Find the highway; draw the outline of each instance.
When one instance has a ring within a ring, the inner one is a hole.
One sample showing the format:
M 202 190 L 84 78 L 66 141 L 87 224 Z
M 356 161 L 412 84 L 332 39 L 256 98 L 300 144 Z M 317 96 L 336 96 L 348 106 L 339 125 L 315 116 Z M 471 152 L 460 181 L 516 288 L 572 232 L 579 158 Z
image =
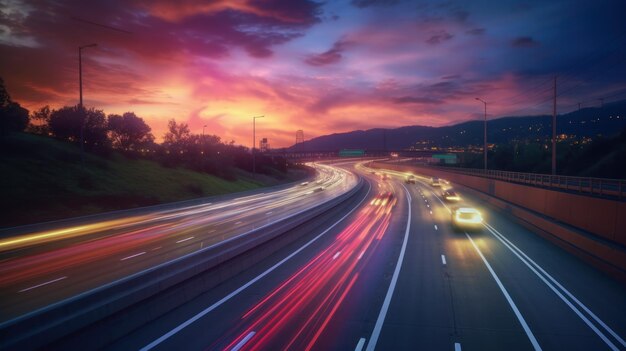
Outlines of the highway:
M 81 219 L 52 224 L 50 229 L 28 232 L 28 227 L 4 230 L 0 238 L 0 322 L 7 322 L 51 305 L 65 301 L 101 288 L 173 260 L 222 244 L 239 236 L 297 214 L 347 191 L 356 184 L 357 177 L 340 169 L 317 164 L 318 177 L 311 181 L 267 193 L 260 191 L 244 197 L 237 197 L 224 201 L 150 209 L 146 211 L 122 211 L 103 220 Z
M 339 173 L 336 187 L 356 179 L 348 175 L 353 172 L 363 178 L 365 184 L 357 194 L 341 205 L 285 233 L 285 237 L 297 238 L 267 256 L 251 268 L 162 315 L 156 315 L 137 329 L 121 331 L 122 336 L 103 346 L 110 350 L 439 350 L 626 350 L 626 288 L 615 280 L 521 226 L 512 219 L 473 197 L 469 190 L 450 184 L 461 196 L 463 205 L 479 208 L 486 220 L 480 231 L 454 231 L 450 222 L 452 205 L 441 198 L 441 189 L 429 185 L 426 178 L 418 177 L 416 184 L 405 184 L 406 174 L 368 169 L 361 164 L 344 163 L 345 172 L 331 167 L 325 171 L 330 180 Z M 82 349 L 103 334 L 124 328 L 118 321 L 144 318 L 167 298 L 181 294 L 198 281 L 193 280 L 168 292 L 169 296 L 150 299 L 114 319 L 103 321 L 49 345 L 53 349 Z M 199 248 L 195 238 L 177 243 L 190 235 L 183 228 L 174 229 L 176 236 L 167 238 L 169 245 L 193 243 L 191 250 Z M 139 262 L 145 254 L 130 257 L 138 251 L 134 248 L 114 255 L 121 262 Z M 313 195 L 309 185 L 301 185 L 307 196 L 298 196 L 294 204 Z M 242 221 L 251 216 L 242 214 L 228 219 L 227 223 Z M 260 202 L 267 214 L 267 206 L 276 205 L 271 211 L 280 210 L 274 201 Z M 172 249 L 177 256 L 190 251 Z M 180 223 L 186 223 L 189 218 L 185 216 Z

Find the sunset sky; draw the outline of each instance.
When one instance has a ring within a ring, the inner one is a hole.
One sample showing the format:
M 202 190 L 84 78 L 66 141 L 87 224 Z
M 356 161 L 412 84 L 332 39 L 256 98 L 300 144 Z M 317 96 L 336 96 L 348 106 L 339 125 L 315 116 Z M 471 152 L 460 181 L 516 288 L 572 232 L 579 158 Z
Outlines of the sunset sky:
M 162 139 L 168 119 L 187 122 L 194 133 L 201 133 L 204 124 L 208 132 L 250 147 L 253 116 L 266 115 L 257 122 L 257 138 L 267 137 L 274 148 L 294 144 L 296 130 L 303 129 L 306 139 L 331 133 L 380 127 L 419 125 L 439 126 L 482 117 L 483 105 L 473 98 L 480 97 L 489 102 L 489 118 L 508 115 L 551 113 L 552 78 L 558 75 L 560 114 L 575 110 L 579 101 L 588 106 L 626 98 L 626 4 L 623 0 L 477 1 L 435 1 L 367 0 L 313 2 L 290 0 L 258 1 L 139 0 L 65 1 L 0 0 L 0 73 L 13 99 L 31 110 L 47 105 L 54 107 L 78 104 L 78 46 L 97 42 L 98 47 L 85 49 L 83 62 L 85 106 L 103 109 L 107 114 L 133 111 L 150 124 L 157 139 Z

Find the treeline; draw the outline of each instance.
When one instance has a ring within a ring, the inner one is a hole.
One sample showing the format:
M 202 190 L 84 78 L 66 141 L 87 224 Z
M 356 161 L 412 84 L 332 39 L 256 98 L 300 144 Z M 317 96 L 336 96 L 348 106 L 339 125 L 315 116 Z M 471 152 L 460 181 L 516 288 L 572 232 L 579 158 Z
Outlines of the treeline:
M 592 141 L 586 142 L 570 143 L 563 141 L 557 142 L 557 174 L 562 175 L 622 179 L 626 179 L 626 129 L 623 129 L 620 134 L 614 137 L 608 137 L 596 136 Z M 551 144 L 548 140 L 541 142 L 526 142 L 514 141 L 498 144 L 488 153 L 488 168 L 494 170 L 549 174 L 551 170 Z M 483 154 L 466 153 L 461 156 L 459 166 L 467 168 L 483 168 Z
M 236 145 L 233 141 L 226 143 L 217 135 L 205 135 L 193 134 L 186 123 L 178 123 L 172 118 L 168 123 L 168 131 L 164 134 L 162 143 L 156 143 L 150 127 L 144 120 L 131 111 L 121 115 L 115 114 L 106 115 L 104 111 L 93 108 L 85 108 L 79 105 L 62 107 L 56 110 L 45 106 L 31 113 L 16 102 L 12 101 L 0 77 L 0 135 L 4 136 L 12 132 L 27 132 L 54 138 L 79 145 L 91 152 L 106 156 L 115 151 L 133 158 L 144 158 L 154 160 L 168 167 L 183 167 L 215 175 L 230 180 L 236 180 L 236 168 L 252 172 L 252 156 L 248 148 Z M 286 159 L 280 157 L 267 157 L 256 154 L 256 172 L 270 174 L 287 171 Z

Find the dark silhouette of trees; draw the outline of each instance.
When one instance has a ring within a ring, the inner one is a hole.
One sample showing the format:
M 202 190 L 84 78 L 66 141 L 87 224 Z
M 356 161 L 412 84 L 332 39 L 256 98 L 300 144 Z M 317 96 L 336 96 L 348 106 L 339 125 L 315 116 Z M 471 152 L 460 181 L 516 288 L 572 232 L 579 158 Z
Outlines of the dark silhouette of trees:
M 107 125 L 104 112 L 93 108 L 85 109 L 78 106 L 66 106 L 52 112 L 49 121 L 49 127 L 52 134 L 57 138 L 74 142 L 80 142 L 81 136 L 81 129 L 83 129 L 85 145 L 94 148 L 104 148 L 110 146 L 110 141 L 107 136 Z
M 109 115 L 107 123 L 110 138 L 113 147 L 126 151 L 137 151 L 146 146 L 153 143 L 155 137 L 150 133 L 151 129 L 142 118 L 138 117 L 132 112 L 125 112 L 122 116 L 114 114 Z
M 32 112 L 30 118 L 30 122 L 26 130 L 31 133 L 43 135 L 49 135 L 50 131 L 49 126 L 49 122 L 52 111 L 48 105 Z
M 29 112 L 19 104 L 12 101 L 9 94 L 4 85 L 4 81 L 0 77 L 0 135 L 5 135 L 11 132 L 24 130 L 28 124 L 29 120 Z

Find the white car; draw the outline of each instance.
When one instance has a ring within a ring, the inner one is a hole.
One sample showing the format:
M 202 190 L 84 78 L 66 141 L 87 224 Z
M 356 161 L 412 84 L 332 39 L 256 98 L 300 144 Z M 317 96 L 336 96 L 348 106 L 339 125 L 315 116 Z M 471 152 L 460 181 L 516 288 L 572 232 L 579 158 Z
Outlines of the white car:
M 438 177 L 432 177 L 430 181 L 430 185 L 434 187 L 441 187 L 441 184 Z
M 481 213 L 477 209 L 469 207 L 459 207 L 453 209 L 451 219 L 453 228 L 457 230 L 481 230 L 483 222 L 483 218 Z

